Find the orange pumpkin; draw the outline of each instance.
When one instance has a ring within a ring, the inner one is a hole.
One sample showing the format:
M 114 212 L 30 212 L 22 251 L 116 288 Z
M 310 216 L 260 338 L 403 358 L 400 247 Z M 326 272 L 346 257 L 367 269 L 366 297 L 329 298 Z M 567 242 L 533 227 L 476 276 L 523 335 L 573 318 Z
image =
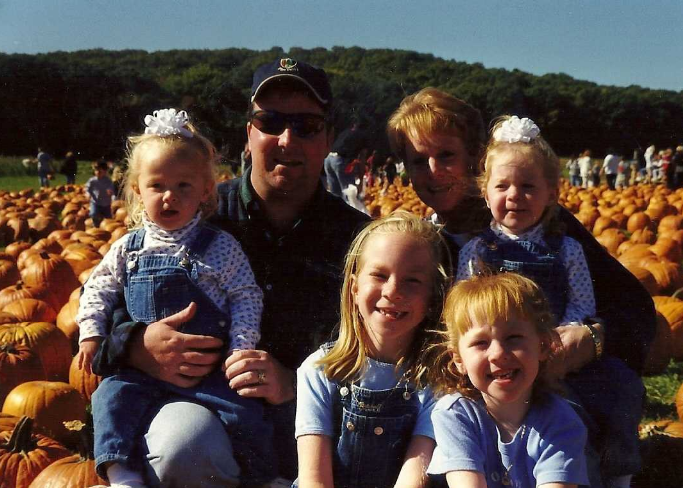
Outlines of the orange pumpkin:
M 90 402 L 92 395 L 102 381 L 102 377 L 91 372 L 86 371 L 86 369 L 80 369 L 78 366 L 78 358 L 74 357 L 72 361 L 69 373 L 69 382 L 84 398 L 88 402 Z
M 0 468 L 2 487 L 27 488 L 40 472 L 54 462 L 71 454 L 69 450 L 58 442 L 48 437 L 33 432 L 33 420 L 25 415 L 16 425 L 12 431 L 0 432 Z
M 53 380 L 67 380 L 71 359 L 71 346 L 64 333 L 51 323 L 43 322 L 36 322 L 11 323 L 0 325 L 0 344 L 9 344 L 15 346 L 27 346 L 37 359 L 37 364 L 31 363 L 31 367 L 35 367 L 38 378 Z
M 0 289 L 10 286 L 14 284 L 20 280 L 20 274 L 17 266 L 15 262 L 6 260 L 0 260 Z
M 19 322 L 49 322 L 54 323 L 57 317 L 57 313 L 47 302 L 33 298 L 25 298 L 14 301 L 2 308 L 2 311 L 12 314 L 17 318 Z
M 683 359 L 683 301 L 679 301 L 677 302 L 673 302 L 665 303 L 659 306 L 658 311 L 668 320 L 672 334 L 672 357 L 677 360 Z
M 22 278 L 26 284 L 33 285 L 43 285 L 51 290 L 51 295 L 55 296 L 58 306 L 54 307 L 57 311 L 67 302 L 72 291 L 81 286 L 77 278 L 68 262 L 58 254 L 52 254 L 44 252 L 40 252 L 40 254 L 28 257 L 25 262 L 24 268 L 21 272 Z
M 683 383 L 679 388 L 675 397 L 675 403 L 677 412 L 679 419 L 679 420 L 683 421 Z
M 51 437 L 69 447 L 74 447 L 78 445 L 78 434 L 68 430 L 63 422 L 78 420 L 85 422 L 86 418 L 86 407 L 85 400 L 70 384 L 62 382 L 38 381 L 29 381 L 21 384 L 11 390 L 5 399 L 2 410 L 5 413 L 20 416 L 25 415 L 34 419 L 37 425 L 49 432 Z
M 672 337 L 669 323 L 661 313 L 657 312 L 656 332 L 654 339 L 650 345 L 647 354 L 644 365 L 644 374 L 659 374 L 665 371 L 669 364 L 671 357 L 671 343 Z
M 74 355 L 78 350 L 79 329 L 76 318 L 79 308 L 79 298 L 78 296 L 69 300 L 62 308 L 57 316 L 56 325 L 65 335 L 69 340 L 71 344 L 71 349 Z

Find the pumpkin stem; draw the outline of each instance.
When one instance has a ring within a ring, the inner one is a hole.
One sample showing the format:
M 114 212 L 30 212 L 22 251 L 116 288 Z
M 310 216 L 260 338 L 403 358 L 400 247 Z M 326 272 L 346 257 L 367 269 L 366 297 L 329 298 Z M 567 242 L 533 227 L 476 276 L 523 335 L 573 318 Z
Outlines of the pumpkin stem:
M 0 448 L 1 448 L 13 453 L 26 453 L 33 450 L 35 447 L 36 443 L 32 438 L 33 419 L 27 416 L 23 416 L 16 425 L 7 443 L 5 444 L 0 444 Z
M 92 427 L 85 423 L 79 420 L 62 422 L 69 431 L 76 431 L 79 433 L 80 441 L 78 444 L 78 449 L 80 457 L 85 460 L 85 459 L 94 460 L 93 430 Z
M 683 294 L 683 288 L 679 288 L 679 289 L 675 291 L 672 295 L 673 298 L 679 298 L 679 296 L 682 292 Z

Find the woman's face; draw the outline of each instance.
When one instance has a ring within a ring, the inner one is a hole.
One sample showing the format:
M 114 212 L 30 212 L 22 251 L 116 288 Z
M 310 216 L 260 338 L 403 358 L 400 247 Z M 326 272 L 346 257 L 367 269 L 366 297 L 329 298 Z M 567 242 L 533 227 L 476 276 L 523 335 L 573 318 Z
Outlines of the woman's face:
M 434 134 L 427 138 L 417 138 L 413 136 L 409 136 L 406 142 L 406 167 L 414 188 L 420 199 L 427 205 L 434 209 L 437 214 L 445 214 L 451 212 L 465 197 L 469 195 L 474 187 L 474 182 L 469 170 L 474 165 L 473 157 L 467 152 L 464 142 L 458 135 L 451 132 Z

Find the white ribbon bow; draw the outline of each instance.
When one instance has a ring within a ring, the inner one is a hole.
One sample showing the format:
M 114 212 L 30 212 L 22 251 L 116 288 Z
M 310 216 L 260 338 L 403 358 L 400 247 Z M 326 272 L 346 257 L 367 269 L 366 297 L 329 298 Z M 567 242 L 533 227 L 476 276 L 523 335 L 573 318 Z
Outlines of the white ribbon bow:
M 152 115 L 146 115 L 144 121 L 146 126 L 145 130 L 145 134 L 154 134 L 163 137 L 178 135 L 190 138 L 194 136 L 186 127 L 189 121 L 188 115 L 184 110 L 177 112 L 175 108 L 155 110 Z
M 495 130 L 493 137 L 495 141 L 512 143 L 521 142 L 528 143 L 532 141 L 540 134 L 540 130 L 533 120 L 526 118 L 519 119 L 517 116 L 513 116 L 503 122 L 499 128 Z

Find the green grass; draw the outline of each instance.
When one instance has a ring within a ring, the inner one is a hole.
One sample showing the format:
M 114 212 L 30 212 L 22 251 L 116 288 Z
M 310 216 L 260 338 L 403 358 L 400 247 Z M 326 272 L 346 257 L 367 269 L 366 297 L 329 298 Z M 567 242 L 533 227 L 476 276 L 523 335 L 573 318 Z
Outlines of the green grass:
M 11 191 L 17 191 L 32 188 L 30 189 L 36 190 L 40 188 L 39 181 L 35 165 L 25 168 L 21 161 L 32 156 L 0 156 L 0 190 Z M 78 171 L 76 179 L 76 184 L 83 184 L 92 176 L 91 161 L 78 161 Z M 52 187 L 66 184 L 66 178 L 63 174 L 56 173 L 54 178 L 50 183 Z M 60 159 L 53 162 L 53 166 L 58 169 L 62 162 Z
M 676 362 L 672 360 L 663 374 L 644 377 L 643 379 L 647 392 L 647 396 L 644 406 L 643 423 L 656 420 L 671 419 L 676 419 L 677 415 L 674 403 L 674 398 L 683 381 L 683 362 Z

